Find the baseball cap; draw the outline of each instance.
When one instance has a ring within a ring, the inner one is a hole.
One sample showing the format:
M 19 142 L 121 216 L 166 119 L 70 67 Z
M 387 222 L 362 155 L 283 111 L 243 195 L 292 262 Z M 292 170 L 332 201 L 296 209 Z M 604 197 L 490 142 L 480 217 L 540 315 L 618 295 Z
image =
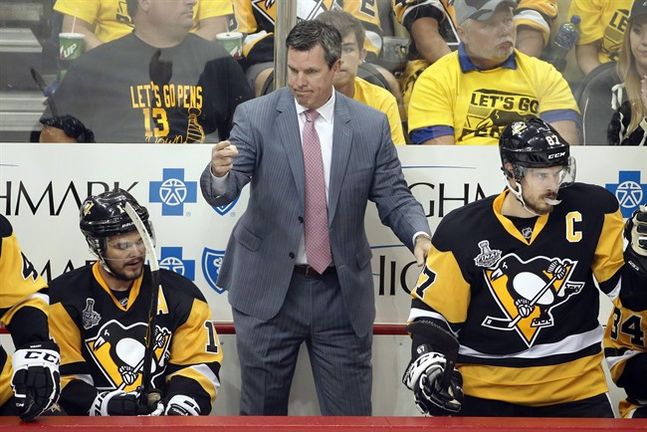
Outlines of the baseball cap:
M 629 20 L 638 16 L 647 14 L 647 0 L 635 0 L 631 9 L 630 15 L 629 16 Z
M 490 18 L 497 8 L 501 5 L 505 5 L 516 8 L 517 4 L 516 0 L 455 0 L 453 4 L 458 24 L 461 24 L 468 19 L 473 19 L 479 21 L 484 21 Z M 642 0 L 636 2 L 642 4 Z

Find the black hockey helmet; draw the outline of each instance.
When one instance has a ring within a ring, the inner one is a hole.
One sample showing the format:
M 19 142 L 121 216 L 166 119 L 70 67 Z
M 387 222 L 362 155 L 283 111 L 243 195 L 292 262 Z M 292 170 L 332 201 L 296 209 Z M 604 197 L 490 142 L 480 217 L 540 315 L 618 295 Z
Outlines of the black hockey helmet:
M 102 260 L 105 249 L 105 238 L 134 231 L 136 227 L 125 210 L 125 202 L 130 203 L 148 230 L 150 235 L 154 238 L 152 226 L 147 209 L 139 204 L 133 196 L 124 190 L 117 188 L 98 195 L 91 195 L 85 199 L 80 209 L 80 228 L 93 252 Z
M 538 118 L 534 117 L 526 120 L 513 122 L 506 127 L 499 140 L 499 147 L 502 165 L 502 169 L 507 177 L 511 177 L 518 181 L 522 178 L 526 168 L 541 168 L 557 166 L 565 166 L 570 172 L 573 161 L 570 155 L 569 145 L 552 126 Z M 512 165 L 512 171 L 505 167 L 507 163 Z

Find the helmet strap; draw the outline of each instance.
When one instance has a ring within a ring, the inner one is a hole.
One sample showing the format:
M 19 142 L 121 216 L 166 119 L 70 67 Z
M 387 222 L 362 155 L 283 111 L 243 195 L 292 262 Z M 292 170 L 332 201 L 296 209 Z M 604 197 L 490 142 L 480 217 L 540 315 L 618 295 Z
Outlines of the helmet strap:
M 527 206 L 523 197 L 523 191 L 521 183 L 515 178 L 509 177 L 506 184 L 507 188 L 514 196 L 524 209 L 526 211 L 535 216 L 541 216 L 541 215 L 532 210 Z M 511 181 L 514 182 L 515 187 L 510 186 Z

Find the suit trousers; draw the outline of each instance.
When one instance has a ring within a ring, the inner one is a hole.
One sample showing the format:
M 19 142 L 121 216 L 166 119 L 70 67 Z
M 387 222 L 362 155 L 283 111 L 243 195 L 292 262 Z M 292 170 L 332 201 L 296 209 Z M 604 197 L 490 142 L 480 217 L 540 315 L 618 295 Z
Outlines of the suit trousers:
M 293 273 L 285 301 L 277 315 L 269 320 L 262 320 L 233 309 L 233 314 L 241 372 L 241 392 L 240 415 L 287 415 L 290 388 L 301 343 L 306 342 L 320 408 L 321 415 L 371 415 L 372 364 L 372 332 L 359 338 L 354 332 L 349 319 L 349 313 L 344 306 L 336 272 L 329 271 L 321 275 L 313 276 Z

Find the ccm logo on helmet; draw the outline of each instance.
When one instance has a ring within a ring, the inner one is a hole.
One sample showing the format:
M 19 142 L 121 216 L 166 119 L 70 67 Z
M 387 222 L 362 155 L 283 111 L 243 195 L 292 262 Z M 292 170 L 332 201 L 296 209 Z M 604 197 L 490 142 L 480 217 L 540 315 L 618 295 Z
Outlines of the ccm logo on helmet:
M 566 155 L 566 152 L 561 152 L 557 153 L 549 154 L 548 157 L 549 161 L 551 159 L 559 158 L 562 157 Z

